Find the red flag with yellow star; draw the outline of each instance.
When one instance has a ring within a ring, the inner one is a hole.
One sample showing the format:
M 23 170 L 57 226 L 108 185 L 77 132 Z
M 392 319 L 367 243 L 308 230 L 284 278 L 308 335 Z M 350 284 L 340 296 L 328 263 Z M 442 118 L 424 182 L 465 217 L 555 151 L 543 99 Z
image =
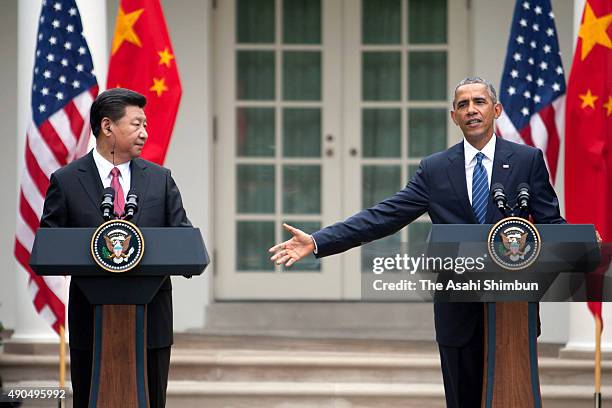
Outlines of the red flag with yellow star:
M 566 213 L 568 222 L 575 223 L 594 224 L 605 242 L 612 240 L 612 52 L 612 0 L 586 0 L 567 89 L 566 111 L 565 178 Z M 601 302 L 589 302 L 589 308 L 596 318 L 601 319 Z
M 143 150 L 142 157 L 159 164 L 163 164 L 171 136 L 182 92 L 178 71 L 164 16 L 159 0 L 120 0 L 112 46 L 107 83 L 107 88 L 122 87 L 136 91 L 146 96 L 147 100 L 145 111 L 147 117 L 149 138 Z

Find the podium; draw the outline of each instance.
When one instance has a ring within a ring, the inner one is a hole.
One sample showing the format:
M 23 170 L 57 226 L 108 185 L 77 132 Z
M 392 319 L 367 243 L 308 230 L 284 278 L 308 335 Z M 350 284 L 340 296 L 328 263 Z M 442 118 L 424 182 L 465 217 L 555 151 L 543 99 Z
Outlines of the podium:
M 594 225 L 544 224 L 536 224 L 542 246 L 538 261 L 521 271 L 513 271 L 505 270 L 489 259 L 485 264 L 484 270 L 488 276 L 511 276 L 519 278 L 526 275 L 538 276 L 543 287 L 527 301 L 509 301 L 499 302 L 487 301 L 485 297 L 474 296 L 471 300 L 483 302 L 484 314 L 484 361 L 482 407 L 489 408 L 516 407 L 530 408 L 541 407 L 541 400 L 538 367 L 537 342 L 539 312 L 537 300 L 561 272 L 588 272 L 594 270 L 600 261 Z M 444 252 L 448 256 L 480 256 L 487 253 L 488 240 L 492 225 L 480 224 L 433 224 L 428 241 L 428 254 Z M 444 301 L 453 300 L 445 296 Z
M 41 228 L 37 232 L 30 260 L 30 266 L 38 275 L 47 276 L 70 275 L 94 307 L 94 340 L 92 378 L 89 407 L 112 407 L 127 406 L 143 408 L 149 406 L 147 383 L 147 369 L 146 308 L 169 275 L 195 276 L 201 274 L 210 262 L 199 228 L 140 228 L 147 247 L 139 264 L 127 272 L 115 273 L 103 270 L 94 260 L 90 252 L 89 244 L 96 229 L 92 228 Z M 72 243 L 69 250 L 65 249 L 67 243 Z

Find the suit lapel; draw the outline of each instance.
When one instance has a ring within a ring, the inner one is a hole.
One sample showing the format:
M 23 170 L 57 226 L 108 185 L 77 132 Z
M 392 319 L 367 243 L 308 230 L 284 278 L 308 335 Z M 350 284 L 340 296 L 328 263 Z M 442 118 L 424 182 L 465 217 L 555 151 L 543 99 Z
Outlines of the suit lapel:
M 467 220 L 470 220 L 470 223 L 478 223 L 470 204 L 467 189 L 465 167 L 465 160 L 463 142 L 461 142 L 450 149 L 448 158 L 451 163 L 447 169 L 448 176 L 456 196 L 459 200 L 461 209 L 465 214 Z
M 510 143 L 500 138 L 497 138 L 492 172 L 491 187 L 496 183 L 499 183 L 507 189 L 507 182 L 514 168 L 514 164 L 511 157 L 514 154 Z M 497 220 L 501 214 L 495 205 L 491 197 L 489 197 L 487 211 L 486 222 L 490 224 Z
M 92 151 L 90 151 L 86 157 L 81 162 L 78 169 L 79 173 L 79 181 L 93 204 L 96 208 L 99 206 L 103 191 L 103 186 L 98 169 L 95 164 Z
M 138 197 L 138 203 L 139 211 L 137 211 L 134 217 L 133 221 L 136 225 L 141 215 L 140 209 L 145 201 L 147 193 L 149 180 L 146 176 L 147 163 L 143 160 L 139 159 L 135 159 L 131 161 L 131 183 L 130 190 L 135 191 Z

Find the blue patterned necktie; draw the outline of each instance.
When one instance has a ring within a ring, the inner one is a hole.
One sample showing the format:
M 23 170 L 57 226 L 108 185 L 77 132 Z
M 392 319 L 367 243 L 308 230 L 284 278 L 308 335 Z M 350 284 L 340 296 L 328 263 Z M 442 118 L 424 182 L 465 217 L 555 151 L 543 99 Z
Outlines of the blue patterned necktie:
M 477 219 L 480 224 L 484 224 L 486 219 L 487 206 L 489 193 L 488 178 L 487 172 L 482 162 L 484 155 L 481 151 L 476 155 L 477 163 L 473 171 L 472 188 L 472 208 Z

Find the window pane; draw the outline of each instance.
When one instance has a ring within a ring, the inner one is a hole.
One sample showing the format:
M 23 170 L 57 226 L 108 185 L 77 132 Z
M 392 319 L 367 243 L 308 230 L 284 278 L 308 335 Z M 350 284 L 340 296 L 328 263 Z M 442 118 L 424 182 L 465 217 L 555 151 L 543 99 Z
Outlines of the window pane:
M 275 153 L 275 113 L 273 108 L 238 108 L 236 112 L 236 133 L 237 137 L 236 144 L 238 156 L 262 157 L 272 157 Z
M 283 95 L 285 100 L 313 100 L 317 101 L 321 99 L 321 53 L 317 51 L 287 51 L 283 53 Z
M 426 240 L 430 231 L 431 227 L 431 222 L 414 222 L 408 225 L 408 247 L 409 253 L 416 256 L 420 255 L 419 251 L 422 251 L 425 247 Z
M 237 209 L 238 213 L 275 213 L 274 197 L 275 171 L 273 165 L 262 165 L 240 164 L 237 167 Z
M 409 0 L 408 18 L 409 42 L 413 44 L 421 44 L 446 43 L 447 39 L 447 0 Z
M 399 44 L 401 40 L 401 0 L 362 0 L 362 40 L 363 44 Z
M 401 151 L 401 111 L 398 109 L 363 109 L 362 114 L 362 143 L 363 157 L 400 157 Z
M 236 228 L 237 245 L 236 252 L 236 261 L 237 269 L 241 271 L 265 271 L 274 272 L 274 265 L 269 259 L 269 254 L 267 249 L 274 245 L 274 221 L 237 221 Z
M 401 170 L 399 166 L 364 165 L 362 169 L 362 208 L 367 208 L 372 206 L 400 190 L 401 180 Z
M 237 51 L 237 98 L 243 100 L 273 100 L 275 97 L 275 78 L 274 55 L 274 51 Z
M 408 73 L 409 79 L 409 100 L 436 100 L 447 101 L 447 55 L 445 51 L 435 52 L 427 52 L 415 51 L 409 53 L 409 69 Z
M 361 257 L 362 273 L 372 273 L 373 269 L 373 260 L 377 257 L 394 257 L 396 254 L 401 253 L 401 231 L 399 231 L 394 234 L 378 240 L 373 241 L 362 246 Z
M 409 181 L 413 178 L 417 171 L 419 167 L 420 166 L 416 164 L 414 165 L 408 165 L 408 169 L 407 167 L 408 173 L 408 179 Z
M 290 214 L 319 214 L 321 211 L 321 168 L 317 165 L 285 165 L 283 168 L 283 212 Z
M 422 157 L 445 149 L 447 137 L 447 110 L 443 109 L 415 109 L 409 109 L 409 123 L 408 144 L 409 148 L 408 153 L 409 157 Z
M 294 44 L 321 44 L 321 0 L 283 0 L 283 34 L 285 43 Z
M 400 100 L 401 88 L 401 60 L 400 52 L 363 52 L 362 93 L 363 100 Z
M 274 0 L 237 0 L 237 35 L 238 43 L 273 43 L 274 39 L 275 23 Z
M 283 153 L 285 157 L 321 157 L 321 111 L 317 108 L 285 108 L 283 111 Z
M 289 272 L 293 272 L 314 271 L 319 272 L 321 268 L 321 262 L 312 254 L 310 254 L 289 268 L 284 268 L 284 271 Z M 309 234 L 321 229 L 321 222 L 305 222 L 288 220 L 285 222 Z M 288 240 L 293 236 L 283 228 L 283 240 Z

